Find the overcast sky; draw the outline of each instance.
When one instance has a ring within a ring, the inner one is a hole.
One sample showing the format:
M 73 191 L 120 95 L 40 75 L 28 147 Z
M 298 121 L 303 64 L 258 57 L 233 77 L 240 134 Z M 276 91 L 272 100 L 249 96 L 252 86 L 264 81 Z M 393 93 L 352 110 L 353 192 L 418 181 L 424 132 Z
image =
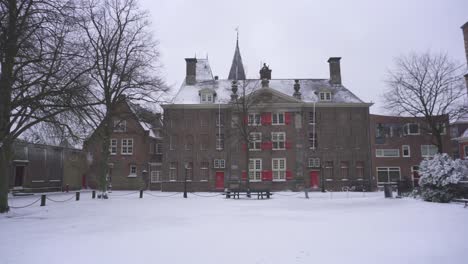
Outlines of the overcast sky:
M 385 113 L 381 106 L 381 95 L 386 87 L 384 81 L 387 70 L 392 66 L 394 57 L 411 52 L 444 52 L 460 63 L 466 63 L 461 25 L 468 21 L 468 0 L 442 0 L 438 1 L 420 0 L 405 0 L 381 1 L 372 0 L 334 1 L 272 1 L 235 0 L 231 1 L 209 0 L 186 1 L 180 0 L 140 0 L 141 7 L 149 11 L 155 36 L 160 42 L 159 46 L 165 79 L 177 91 L 185 76 L 185 58 L 196 56 L 203 59 L 208 55 L 213 74 L 225 79 L 228 75 L 234 52 L 236 37 L 235 27 L 239 27 L 241 54 L 248 78 L 258 78 L 261 62 L 266 62 L 272 70 L 272 78 L 329 78 L 327 58 L 332 57 L 342 57 L 341 66 L 343 84 L 364 101 L 377 103 L 371 108 L 371 113 Z

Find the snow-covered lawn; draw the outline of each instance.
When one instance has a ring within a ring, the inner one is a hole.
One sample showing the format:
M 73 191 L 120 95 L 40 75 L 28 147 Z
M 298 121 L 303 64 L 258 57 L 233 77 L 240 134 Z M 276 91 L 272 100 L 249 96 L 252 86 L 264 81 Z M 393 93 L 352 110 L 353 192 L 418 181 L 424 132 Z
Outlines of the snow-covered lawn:
M 40 207 L 39 203 L 24 209 L 14 209 L 6 215 L 0 215 L 0 264 L 31 263 L 67 263 L 126 263 L 191 263 L 237 263 L 425 263 L 468 263 L 468 210 L 460 204 L 438 204 L 409 199 L 384 199 L 382 193 L 350 193 L 349 197 L 344 193 L 314 193 L 310 195 L 311 199 L 304 199 L 302 193 L 297 194 L 285 192 L 275 195 L 271 200 L 243 199 L 239 200 L 225 199 L 221 196 L 201 197 L 190 194 L 188 199 L 182 199 L 181 194 L 171 197 L 156 197 L 145 194 L 143 199 L 139 199 L 137 193 L 125 196 L 118 196 L 129 192 L 112 192 L 113 199 L 105 200 L 92 200 L 90 193 L 83 193 L 80 202 L 72 201 L 62 203 L 47 202 L 47 207 Z M 9 205 L 18 206 L 35 201 L 36 197 L 14 198 Z M 63 200 L 74 194 L 66 194 L 50 197 L 57 200 Z M 165 193 L 152 192 L 153 195 L 169 195 Z M 198 195 L 210 195 L 205 192 Z

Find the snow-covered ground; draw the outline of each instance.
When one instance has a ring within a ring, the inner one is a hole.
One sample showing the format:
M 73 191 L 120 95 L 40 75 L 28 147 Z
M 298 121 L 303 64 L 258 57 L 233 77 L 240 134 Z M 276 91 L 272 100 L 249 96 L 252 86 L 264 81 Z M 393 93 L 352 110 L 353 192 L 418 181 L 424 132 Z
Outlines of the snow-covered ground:
M 72 201 L 61 203 L 47 201 L 46 207 L 40 207 L 38 203 L 25 209 L 13 209 L 10 213 L 0 216 L 0 264 L 30 263 L 75 263 L 79 264 L 90 263 L 224 263 L 361 263 L 468 263 L 468 209 L 459 204 L 438 204 L 409 199 L 384 199 L 382 193 L 350 193 L 348 198 L 346 193 L 313 193 L 307 201 L 301 193 L 279 193 L 269 200 L 245 199 L 237 200 L 225 199 L 221 196 L 202 197 L 189 194 L 189 199 L 183 199 L 180 194 L 170 197 L 156 197 L 145 194 L 143 199 L 139 199 L 137 193 L 121 196 L 129 192 L 112 192 L 113 199 L 105 200 L 91 200 L 91 193 L 83 193 L 80 202 Z M 15 198 L 9 203 L 13 206 L 20 206 L 36 200 L 38 196 Z M 50 196 L 56 200 L 64 200 L 74 194 Z M 152 192 L 153 195 L 170 195 L 166 193 Z M 197 193 L 206 196 L 211 194 Z

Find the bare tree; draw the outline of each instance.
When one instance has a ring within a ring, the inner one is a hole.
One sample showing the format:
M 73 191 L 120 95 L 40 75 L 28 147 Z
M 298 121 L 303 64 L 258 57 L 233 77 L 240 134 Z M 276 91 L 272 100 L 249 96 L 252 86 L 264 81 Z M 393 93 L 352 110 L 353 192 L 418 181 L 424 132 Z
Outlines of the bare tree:
M 117 106 L 124 100 L 128 102 L 141 102 L 154 103 L 158 102 L 162 92 L 168 89 L 159 77 L 158 70 L 159 64 L 157 44 L 149 30 L 148 14 L 140 10 L 136 0 L 81 0 L 81 20 L 79 24 L 84 34 L 82 45 L 86 47 L 85 57 L 87 62 L 93 69 L 91 73 L 94 88 L 92 93 L 96 101 L 102 104 L 98 107 L 94 107 L 89 111 L 92 115 L 87 119 L 95 122 L 94 126 L 99 128 L 97 132 L 99 137 L 102 141 L 102 157 L 99 175 L 99 183 L 101 191 L 106 192 L 106 176 L 108 172 L 108 165 L 110 136 L 114 127 L 113 120 Z
M 73 1 L 47 0 L 0 0 L 0 61 L 1 65 L 0 86 L 0 213 L 8 211 L 9 166 L 11 161 L 12 142 L 33 126 L 46 122 L 58 122 L 57 116 L 73 109 L 77 109 L 86 102 L 86 90 L 89 83 L 86 74 L 88 70 L 82 63 L 81 51 L 76 44 L 75 11 Z
M 396 59 L 395 68 L 389 72 L 387 80 L 388 89 L 384 95 L 385 107 L 392 112 L 402 116 L 423 117 L 426 123 L 426 131 L 432 133 L 440 154 L 443 150 L 442 134 L 446 128 L 441 124 L 443 121 L 443 115 L 448 115 L 451 120 L 455 119 L 466 112 L 466 105 L 464 105 L 464 101 L 466 94 L 466 90 L 463 82 L 462 65 L 458 65 L 448 58 L 447 54 L 437 54 L 426 53 L 422 54 L 411 54 L 407 56 L 403 56 Z

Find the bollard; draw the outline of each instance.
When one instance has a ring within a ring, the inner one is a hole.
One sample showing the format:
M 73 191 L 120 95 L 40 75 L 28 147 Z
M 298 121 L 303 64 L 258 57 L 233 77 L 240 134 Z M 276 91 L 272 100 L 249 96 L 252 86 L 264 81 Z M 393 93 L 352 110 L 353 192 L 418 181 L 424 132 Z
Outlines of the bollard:
M 140 194 L 139 198 L 143 198 L 143 190 L 140 190 Z
M 40 206 L 45 206 L 46 204 L 46 195 L 44 194 L 42 195 L 41 196 L 41 202 Z
M 94 189 L 92 192 L 92 199 L 95 199 L 96 195 L 96 193 Z
M 80 199 L 80 192 L 76 192 L 76 201 L 79 201 Z

